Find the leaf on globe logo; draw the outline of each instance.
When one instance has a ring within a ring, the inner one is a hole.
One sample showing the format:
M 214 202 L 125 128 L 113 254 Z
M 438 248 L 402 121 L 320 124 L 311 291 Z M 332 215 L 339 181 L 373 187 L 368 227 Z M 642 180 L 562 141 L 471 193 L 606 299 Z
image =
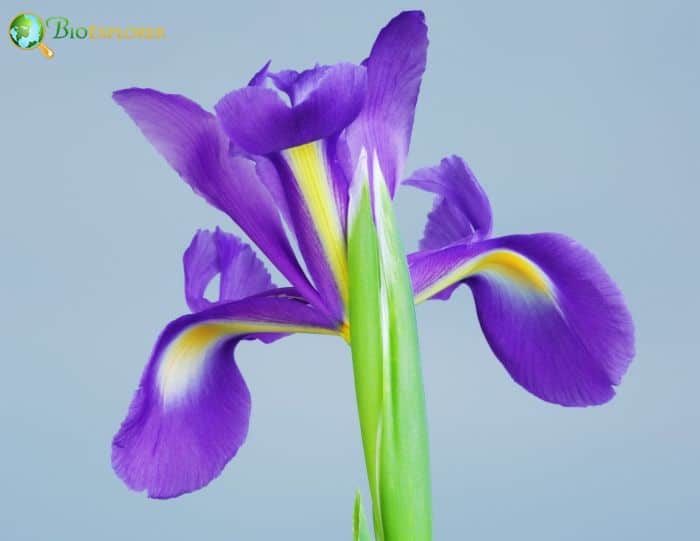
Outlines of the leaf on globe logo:
M 43 20 L 38 16 L 32 13 L 19 13 L 12 19 L 9 26 L 8 33 L 11 42 L 18 48 L 22 50 L 28 50 L 39 49 L 45 58 L 49 59 L 54 56 L 54 51 L 43 43 L 43 39 L 45 35 L 45 28 Z

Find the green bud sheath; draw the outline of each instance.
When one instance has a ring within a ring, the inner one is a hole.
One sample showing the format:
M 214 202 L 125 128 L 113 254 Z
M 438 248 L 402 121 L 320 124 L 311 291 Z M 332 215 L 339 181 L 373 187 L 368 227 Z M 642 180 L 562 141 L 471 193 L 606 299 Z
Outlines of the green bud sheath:
M 381 176 L 375 172 L 374 198 L 370 197 L 368 175 L 359 169 L 350 203 L 348 250 L 350 293 L 350 332 L 356 392 L 367 472 L 372 499 L 375 534 L 378 541 L 429 541 L 431 537 L 431 502 L 427 426 L 413 295 L 404 252 L 396 227 L 391 199 Z
M 361 502 L 361 497 L 359 491 L 358 492 L 355 500 L 353 518 L 353 541 L 371 541 L 372 539 L 366 519 L 364 509 Z
M 350 344 L 351 344 L 357 401 L 365 460 L 373 506 L 373 514 L 376 537 L 379 541 L 383 540 L 379 502 L 379 481 L 377 472 L 379 447 L 378 435 L 382 413 L 382 396 L 383 364 L 380 295 L 381 275 L 379 264 L 378 243 L 372 215 L 368 186 L 365 182 L 360 195 L 360 201 L 350 201 L 351 221 L 348 239 Z

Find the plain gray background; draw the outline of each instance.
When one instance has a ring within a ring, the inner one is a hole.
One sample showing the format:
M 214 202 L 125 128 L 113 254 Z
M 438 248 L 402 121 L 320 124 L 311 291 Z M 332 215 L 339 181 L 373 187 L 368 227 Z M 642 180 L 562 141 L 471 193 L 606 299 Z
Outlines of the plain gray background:
M 32 4 L 3 2 L 3 21 L 28 8 L 45 17 L 61 15 L 77 25 L 160 25 L 168 31 L 164 41 L 47 41 L 57 54 L 51 62 L 5 43 L 0 49 L 2 68 L 2 194 L 0 198 L 2 378 L 0 382 L 0 540 L 193 540 L 350 539 L 353 495 L 365 482 L 348 349 L 339 339 L 296 336 L 269 346 L 249 342 L 238 349 L 238 360 L 254 396 L 250 439 L 220 478 L 198 493 L 162 503 L 128 491 L 112 473 L 109 462 L 110 440 L 124 415 L 155 337 L 165 323 L 184 312 L 180 255 L 197 228 L 219 226 L 236 231 L 227 219 L 191 193 L 109 97 L 112 90 L 135 85 L 182 93 L 210 108 L 225 92 L 242 85 L 270 57 L 275 69 L 365 58 L 378 29 L 407 4 L 390 2 L 212 2 L 52 2 L 36 0 Z M 695 2 L 459 2 L 424 3 L 430 29 L 429 61 L 418 108 L 408 169 L 434 164 L 450 152 L 467 158 L 493 201 L 497 234 L 543 231 L 567 232 L 593 250 L 620 284 L 636 321 L 638 354 L 614 401 L 604 407 L 574 410 L 542 403 L 514 384 L 490 352 L 480 332 L 468 291 L 461 291 L 448 303 L 431 302 L 418 308 L 432 446 L 436 540 L 699 540 L 698 496 L 700 444 L 698 394 L 698 190 L 700 10 Z M 430 205 L 430 197 L 405 187 L 398 196 L 397 207 L 407 247 L 414 249 Z

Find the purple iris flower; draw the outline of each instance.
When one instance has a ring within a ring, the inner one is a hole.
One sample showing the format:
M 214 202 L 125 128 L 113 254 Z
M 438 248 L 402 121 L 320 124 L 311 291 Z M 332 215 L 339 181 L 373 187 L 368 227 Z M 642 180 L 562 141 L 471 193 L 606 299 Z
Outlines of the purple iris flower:
M 274 341 L 295 332 L 337 335 L 349 342 L 347 238 L 351 189 L 357 170 L 369 171 L 372 182 L 384 182 L 391 196 L 401 182 L 427 50 L 427 30 L 422 12 L 403 12 L 381 31 L 367 59 L 360 64 L 320 65 L 305 71 L 270 71 L 268 62 L 247 85 L 224 96 L 211 113 L 184 97 L 136 87 L 115 92 L 114 97 L 161 154 L 194 191 L 230 217 L 289 282 L 278 289 L 249 245 L 222 230 L 197 232 L 184 255 L 185 295 L 191 311 L 168 324 L 158 338 L 126 417 L 113 441 L 112 458 L 115 471 L 131 489 L 147 491 L 152 498 L 169 498 L 201 488 L 217 476 L 246 439 L 250 413 L 250 393 L 232 355 L 240 340 Z M 634 354 L 633 323 L 618 288 L 590 252 L 566 236 L 549 233 L 492 237 L 492 216 L 488 198 L 465 162 L 454 155 L 434 167 L 417 170 L 405 183 L 436 194 L 419 251 L 407 256 L 416 303 L 429 299 L 447 299 L 461 283 L 472 289 L 481 326 L 493 352 L 516 382 L 543 400 L 568 406 L 595 405 L 610 400 Z M 220 278 L 218 299 L 206 300 L 204 291 L 217 274 Z

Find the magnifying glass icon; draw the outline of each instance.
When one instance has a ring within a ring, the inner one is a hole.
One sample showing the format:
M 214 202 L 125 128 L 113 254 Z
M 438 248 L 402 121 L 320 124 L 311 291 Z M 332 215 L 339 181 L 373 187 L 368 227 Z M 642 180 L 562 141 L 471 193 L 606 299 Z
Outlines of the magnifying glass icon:
M 31 13 L 21 13 L 11 21 L 8 32 L 10 39 L 15 46 L 23 50 L 31 50 L 37 48 L 41 51 L 45 58 L 49 59 L 54 56 L 54 51 L 47 46 L 42 41 L 45 34 L 45 29 L 44 24 L 41 18 Z

